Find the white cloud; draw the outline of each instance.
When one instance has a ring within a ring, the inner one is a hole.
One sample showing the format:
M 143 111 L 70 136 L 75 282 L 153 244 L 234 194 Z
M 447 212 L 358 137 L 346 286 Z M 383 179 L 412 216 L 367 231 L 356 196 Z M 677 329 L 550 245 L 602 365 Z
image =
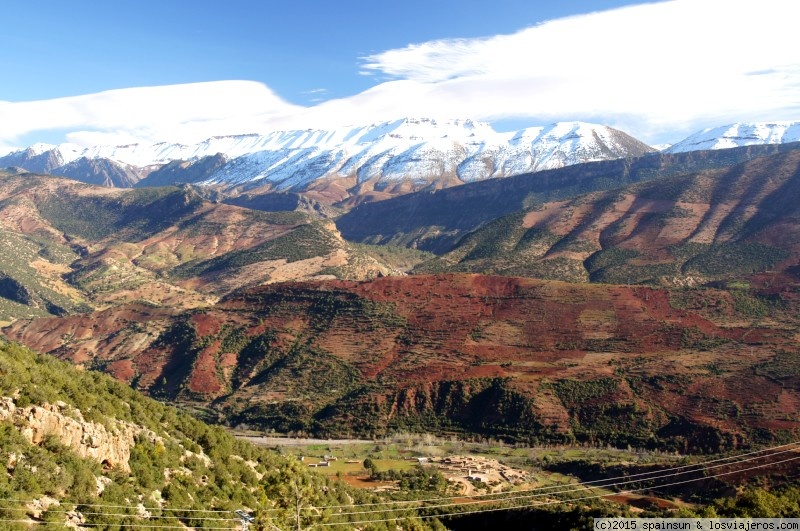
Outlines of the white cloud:
M 628 126 L 633 134 L 653 138 L 663 131 L 692 131 L 704 125 L 743 120 L 800 119 L 800 51 L 795 42 L 796 3 L 790 0 L 767 0 L 756 2 L 733 0 L 680 0 L 653 4 L 646 4 L 555 20 L 508 35 L 470 40 L 444 40 L 418 44 L 365 57 L 364 72 L 428 85 L 426 104 L 441 111 L 458 108 L 478 119 L 492 119 L 529 117 L 550 120 L 583 119 Z
M 84 146 L 109 143 L 129 143 L 139 141 L 176 141 L 188 143 L 199 142 L 211 136 L 259 131 L 271 120 L 297 112 L 302 108 L 284 102 L 263 84 L 250 81 L 220 81 L 214 82 L 114 90 L 94 94 L 48 100 L 14 103 L 0 102 L 0 145 L 14 143 L 16 139 L 33 132 L 57 129 L 71 131 L 65 135 L 67 140 Z
M 634 6 L 554 20 L 510 34 L 477 39 L 452 39 L 415 44 L 362 58 L 362 73 L 388 80 L 352 97 L 329 100 L 305 108 L 284 102 L 263 84 L 245 81 L 229 81 L 119 90 L 84 96 L 23 103 L 0 102 L 0 146 L 16 144 L 18 138 L 33 132 L 57 129 L 71 132 L 66 139 L 84 145 L 146 141 L 196 142 L 209 136 L 286 129 L 322 128 L 395 119 L 402 116 L 467 117 L 482 120 L 529 119 L 532 126 L 559 120 L 588 120 L 615 126 L 649 142 L 675 141 L 702 128 L 737 121 L 800 120 L 800 48 L 796 46 L 795 0 L 679 0 Z

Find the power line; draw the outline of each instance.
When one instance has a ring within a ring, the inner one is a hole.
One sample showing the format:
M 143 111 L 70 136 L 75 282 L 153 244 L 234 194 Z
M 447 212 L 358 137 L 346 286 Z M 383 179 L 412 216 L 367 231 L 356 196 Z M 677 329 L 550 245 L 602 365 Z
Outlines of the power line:
M 562 494 L 574 492 L 579 488 L 587 488 L 584 483 L 577 483 L 568 486 L 567 490 L 548 492 L 540 492 L 539 489 L 534 489 L 526 494 L 496 498 L 491 500 L 482 500 L 459 503 L 451 503 L 419 507 L 419 509 L 425 509 L 438 508 L 496 502 L 501 502 Z M 743 460 L 729 464 L 717 465 L 701 469 L 673 474 L 666 474 L 646 479 L 648 480 L 659 479 L 708 470 L 725 466 L 729 466 L 766 457 L 770 457 L 784 452 L 780 452 L 765 456 Z M 630 480 L 618 482 L 614 482 L 602 485 L 596 485 L 588 488 L 604 488 L 635 483 L 643 480 Z M 391 511 L 392 509 L 379 510 L 365 511 L 345 512 L 333 514 L 337 516 L 377 513 Z M 691 481 L 704 479 L 711 476 L 707 476 L 703 478 L 697 478 Z M 761 466 L 769 466 L 776 463 L 769 463 Z M 792 459 L 800 459 L 799 457 Z
M 432 508 L 471 504 L 477 504 L 498 501 L 505 501 L 573 492 L 573 488 L 603 488 L 670 477 L 709 470 L 734 465 L 778 455 L 797 450 L 794 448 L 772 453 L 767 455 L 738 460 L 732 463 L 718 464 L 713 466 L 697 465 L 691 466 L 701 466 L 701 468 L 674 473 L 667 469 L 644 474 L 661 474 L 646 478 L 633 479 L 623 476 L 588 482 L 581 482 L 568 485 L 555 485 L 522 491 L 527 494 L 509 493 L 495 493 L 490 495 L 499 496 L 493 499 L 481 500 L 471 502 L 442 504 L 418 508 Z M 377 509 L 369 511 L 360 511 L 336 513 L 335 516 L 376 513 L 391 511 L 393 509 Z M 479 496 L 452 496 L 452 497 L 427 500 L 427 502 L 447 501 L 457 497 L 475 499 Z M 567 490 L 544 492 L 549 489 L 566 488 Z M 681 470 L 687 467 L 683 466 L 671 470 Z M 625 481 L 612 481 L 612 479 L 625 479 Z M 759 452 L 753 452 L 740 455 L 751 455 Z M 415 500 L 416 503 L 426 503 L 422 500 Z M 707 463 L 722 461 L 714 460 Z M 775 448 L 779 448 L 787 445 L 783 445 Z M 485 497 L 489 495 L 479 495 Z
M 158 525 L 136 524 L 112 524 L 117 527 L 148 529 L 179 529 L 186 531 L 187 529 L 186 525 L 178 526 Z M 46 522 L 30 520 L 0 519 L 0 522 L 11 523 L 21 523 L 29 525 L 41 525 L 56 524 L 59 522 Z M 109 525 L 105 523 L 79 523 L 78 525 L 82 527 L 96 527 Z M 233 527 L 203 527 L 203 530 L 229 530 L 234 529 Z
M 747 456 L 768 452 L 782 448 L 799 445 L 799 441 L 726 457 L 710 460 L 698 463 L 627 475 L 618 476 L 583 482 L 572 485 L 590 485 L 622 479 L 628 479 L 636 477 L 640 477 L 639 481 L 658 478 L 643 478 L 642 476 L 657 474 L 694 467 L 700 467 L 699 470 L 709 464 L 738 459 Z M 474 495 L 464 495 L 412 500 L 402 500 L 381 502 L 362 504 L 350 504 L 326 506 L 327 509 L 336 508 L 364 507 L 371 506 L 379 506 L 395 504 L 409 504 L 435 502 L 449 500 L 455 497 L 468 499 L 496 496 L 501 496 L 509 493 L 486 493 Z M 534 491 L 560 488 L 565 485 L 551 485 L 529 490 Z M 784 451 L 773 453 L 769 455 L 776 455 L 792 450 L 784 450 Z
M 546 501 L 512 507 L 506 507 L 483 509 L 477 509 L 473 511 L 465 511 L 447 514 L 431 515 L 416 515 L 415 517 L 420 519 L 435 518 L 442 518 L 472 514 L 520 509 L 570 502 L 601 498 L 609 496 L 612 494 L 602 494 L 561 500 Z M 695 478 L 666 484 L 653 487 L 645 487 L 637 489 L 631 489 L 614 493 L 617 494 L 626 494 L 661 488 L 694 482 L 757 469 L 793 461 L 800 459 L 800 456 L 780 461 L 728 472 L 721 473 L 701 478 Z M 349 525 L 368 523 L 378 523 L 395 521 L 403 517 L 396 517 L 387 519 L 354 521 L 331 523 L 327 522 L 315 524 L 318 526 Z M 495 500 L 487 500 L 482 503 L 488 503 Z
M 797 446 L 800 442 L 793 442 L 763 449 L 698 463 L 624 476 L 620 476 L 570 484 L 567 490 L 548 492 L 544 491 L 565 487 L 565 485 L 552 485 L 529 490 L 526 494 L 518 496 L 508 496 L 515 493 L 491 493 L 456 497 L 477 500 L 472 502 L 452 503 L 418 507 L 392 508 L 391 505 L 428 503 L 453 500 L 456 496 L 425 499 L 388 501 L 379 503 L 353 504 L 319 507 L 307 506 L 303 509 L 322 510 L 340 508 L 358 508 L 389 505 L 391 507 L 368 511 L 360 511 L 336 513 L 330 516 L 337 517 L 407 510 L 433 509 L 449 507 L 464 507 L 470 505 L 507 502 L 544 496 L 575 492 L 579 489 L 604 488 L 704 471 L 766 458 L 797 450 L 798 448 L 785 449 L 777 452 L 773 450 Z M 232 513 L 228 510 L 199 509 L 102 504 L 87 504 L 73 503 L 77 507 L 134 509 L 149 511 L 197 513 Z M 654 489 L 732 474 L 770 466 L 799 459 L 796 457 L 785 460 L 734 471 L 657 486 L 631 490 L 622 492 L 634 492 L 650 488 Z M 148 517 L 138 514 L 127 514 L 95 512 L 82 514 L 93 516 L 148 518 L 179 518 L 167 515 Z M 239 521 L 234 518 L 220 518 L 197 516 L 191 516 L 187 518 L 204 521 Z M 185 529 L 186 527 L 158 526 L 139 524 L 124 524 L 123 527 L 171 528 Z M 30 503 L 34 500 L 4 499 L 0 498 L 0 502 Z M 5 522 L 41 523 L 25 520 L 0 520 Z M 6 510 L 27 510 L 24 508 L 0 507 Z M 72 511 L 60 510 L 49 512 L 60 513 L 67 513 Z M 756 457 L 741 458 L 758 454 L 767 454 Z M 106 525 L 104 524 L 80 524 L 86 526 Z M 281 510 L 274 508 L 265 510 L 271 512 Z M 708 466 L 714 463 L 721 463 L 727 461 L 733 462 Z M 226 527 L 209 529 L 232 529 Z M 608 496 L 605 494 L 591 498 Z M 508 507 L 495 510 L 508 510 Z M 495 496 L 491 499 L 480 499 L 490 497 Z M 618 479 L 626 481 L 613 481 Z
M 131 508 L 142 509 L 148 511 L 155 511 L 164 510 L 184 512 L 226 513 L 230 513 L 234 510 L 195 509 L 189 508 L 155 507 L 149 507 L 129 505 L 97 504 L 92 504 L 73 502 L 62 502 L 71 504 L 77 507 L 108 508 Z M 25 503 L 31 503 L 36 500 L 26 500 L 6 498 L 0 498 L 0 502 Z

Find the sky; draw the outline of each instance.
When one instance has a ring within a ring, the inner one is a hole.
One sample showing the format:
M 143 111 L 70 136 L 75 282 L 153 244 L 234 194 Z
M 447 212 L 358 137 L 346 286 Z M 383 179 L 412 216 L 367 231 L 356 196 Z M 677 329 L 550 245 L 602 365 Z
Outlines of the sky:
M 83 145 L 171 142 L 195 143 L 211 136 L 293 129 L 322 129 L 387 121 L 403 117 L 468 118 L 489 122 L 499 131 L 577 120 L 610 125 L 652 144 L 674 143 L 701 129 L 741 121 L 800 121 L 800 49 L 795 40 L 796 0 L 674 0 L 644 3 L 621 0 L 402 0 L 228 0 L 224 2 L 164 0 L 7 1 L 3 3 L 0 59 L 4 72 L 0 88 L 0 153 L 39 142 Z

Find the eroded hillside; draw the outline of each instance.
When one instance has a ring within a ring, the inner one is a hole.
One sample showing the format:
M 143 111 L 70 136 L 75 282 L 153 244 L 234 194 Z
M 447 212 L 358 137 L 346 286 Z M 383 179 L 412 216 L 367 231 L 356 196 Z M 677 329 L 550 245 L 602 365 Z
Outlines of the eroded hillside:
M 229 423 L 329 435 L 381 434 L 393 428 L 475 433 L 528 441 L 588 441 L 708 452 L 782 438 L 800 428 L 795 332 L 796 280 L 790 276 L 755 278 L 731 291 L 710 288 L 676 292 L 644 287 L 569 284 L 561 282 L 475 275 L 387 277 L 368 282 L 334 281 L 269 285 L 230 296 L 213 307 L 187 311 L 126 305 L 90 315 L 19 322 L 3 330 L 7 336 L 87 367 L 102 369 L 156 397 L 207 407 Z
M 396 272 L 391 266 L 344 241 L 332 223 L 298 212 L 263 212 L 207 201 L 190 188 L 112 189 L 92 186 L 65 179 L 28 174 L 0 176 L 0 244 L 4 258 L 0 265 L 0 320 L 48 314 L 63 314 L 135 300 L 180 307 L 204 306 L 233 290 L 262 283 L 319 278 L 364 278 Z
M 697 284 L 761 271 L 780 270 L 795 265 L 800 257 L 800 201 L 800 150 L 757 158 L 729 168 L 704 171 L 538 205 L 492 221 L 463 238 L 452 251 L 419 267 L 419 272 L 442 271 L 467 271 L 580 281 L 632 284 L 638 283 Z
M 799 142 L 779 145 L 752 146 L 712 151 L 702 151 L 671 154 L 659 153 L 633 158 L 587 163 L 569 167 L 473 183 L 458 187 L 434 191 L 430 190 L 371 204 L 360 205 L 338 218 L 337 225 L 344 237 L 351 241 L 402 244 L 442 254 L 452 250 L 469 234 L 494 220 L 520 211 L 538 207 L 546 203 L 567 200 L 583 194 L 606 190 L 615 190 L 638 183 L 727 168 L 754 159 L 793 151 L 800 148 Z

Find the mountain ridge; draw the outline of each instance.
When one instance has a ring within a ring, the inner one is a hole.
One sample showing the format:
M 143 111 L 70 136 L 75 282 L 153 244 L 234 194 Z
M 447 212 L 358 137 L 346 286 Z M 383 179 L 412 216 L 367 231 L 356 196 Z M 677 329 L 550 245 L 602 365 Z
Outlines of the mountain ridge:
M 372 250 L 344 242 L 332 222 L 300 211 L 267 212 L 205 200 L 194 187 L 108 188 L 59 177 L 0 172 L 0 298 L 0 320 L 38 315 L 72 313 L 88 306 L 103 307 L 131 298 L 169 305 L 202 304 L 243 285 L 321 277 L 362 278 L 396 272 L 394 266 L 372 256 Z
M 497 132 L 487 123 L 465 119 L 437 120 L 425 118 L 405 118 L 386 122 L 324 130 L 311 129 L 212 137 L 193 145 L 165 143 L 83 147 L 72 144 L 51 145 L 39 143 L 0 158 L 0 167 L 19 167 L 35 173 L 50 173 L 104 186 L 135 187 L 192 183 L 235 197 L 244 194 L 261 196 L 272 193 L 304 193 L 309 200 L 325 206 L 335 205 L 346 210 L 365 202 L 374 202 L 421 190 L 434 190 L 495 178 L 503 178 L 589 162 L 636 157 L 658 151 L 615 128 L 583 122 L 560 122 L 545 126 L 535 126 L 509 132 Z M 800 141 L 800 122 L 781 121 L 730 124 L 701 131 L 661 151 L 672 154 L 701 150 L 786 143 Z
M 796 199 L 800 182 L 800 149 L 758 157 L 729 167 L 698 170 L 675 176 L 643 181 L 624 187 L 531 205 L 494 220 L 466 234 L 451 251 L 417 268 L 416 272 L 468 271 L 586 282 L 669 284 L 701 284 L 755 271 L 786 270 L 796 264 L 799 255 Z
M 606 126 L 579 122 L 567 122 L 503 133 L 495 132 L 489 124 L 467 120 L 407 119 L 333 130 L 279 131 L 266 134 L 215 137 L 191 146 L 164 143 L 82 148 L 72 145 L 49 146 L 42 144 L 0 158 L 0 166 L 16 166 L 32 171 L 63 175 L 87 182 L 111 184 L 115 186 L 143 186 L 189 182 L 230 191 L 263 187 L 271 191 L 302 191 L 337 186 L 342 188 L 329 202 L 341 201 L 351 196 L 383 197 L 429 187 L 440 188 L 491 178 L 502 177 L 589 161 L 640 155 L 655 150 L 623 132 Z M 108 161 L 103 169 L 93 169 L 89 161 Z M 107 166 L 116 165 L 118 176 L 110 176 Z M 150 181 L 146 177 L 152 173 L 159 176 Z M 170 165 L 169 173 L 157 171 Z
M 694 134 L 664 150 L 668 153 L 676 153 L 688 151 L 729 148 L 753 145 L 774 144 L 780 144 L 800 141 L 800 121 L 778 121 L 776 122 L 746 122 L 724 125 L 705 129 Z
M 593 162 L 499 179 L 487 180 L 431 192 L 424 191 L 391 198 L 384 201 L 358 205 L 336 219 L 337 226 L 345 238 L 353 241 L 376 244 L 393 244 L 417 248 L 438 253 L 448 252 L 466 234 L 491 221 L 538 204 L 566 199 L 587 193 L 617 188 L 631 184 L 700 171 L 727 167 L 760 157 L 793 151 L 800 148 L 800 143 L 747 146 L 727 149 L 670 153 L 654 153 L 639 157 Z

